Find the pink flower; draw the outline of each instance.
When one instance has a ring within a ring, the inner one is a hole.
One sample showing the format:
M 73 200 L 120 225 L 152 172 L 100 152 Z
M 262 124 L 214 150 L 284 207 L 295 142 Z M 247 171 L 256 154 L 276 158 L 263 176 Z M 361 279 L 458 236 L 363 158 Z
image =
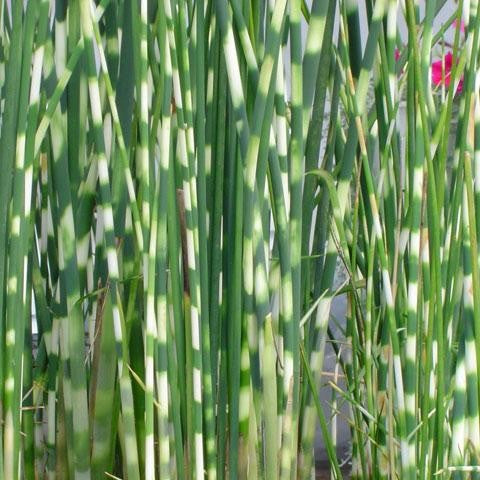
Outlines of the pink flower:
M 395 62 L 399 62 L 400 59 L 402 54 L 401 55 L 401 51 L 397 48 L 395 48 L 394 52 L 394 56 Z M 404 69 L 402 68 L 399 73 L 403 75 Z
M 465 33 L 465 23 L 463 19 L 460 22 L 460 29 L 461 33 Z M 453 22 L 453 25 L 455 29 L 458 28 L 458 22 L 456 18 Z
M 448 88 L 450 84 L 451 79 L 452 61 L 453 57 L 452 52 L 448 52 L 445 56 L 443 60 L 439 60 L 432 63 L 432 81 L 436 86 L 444 84 Z M 458 85 L 457 89 L 457 93 L 461 93 L 463 86 L 463 76 Z

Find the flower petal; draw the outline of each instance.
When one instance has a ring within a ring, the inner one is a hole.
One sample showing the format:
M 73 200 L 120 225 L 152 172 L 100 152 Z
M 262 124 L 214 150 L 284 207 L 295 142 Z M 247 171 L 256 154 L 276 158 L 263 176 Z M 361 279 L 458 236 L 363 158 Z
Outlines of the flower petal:
M 465 33 L 465 23 L 463 19 L 460 22 L 460 29 L 461 33 Z M 453 25 L 456 30 L 458 27 L 458 22 L 456 18 L 453 22 Z
M 440 61 L 433 62 L 432 65 L 432 81 L 435 85 L 439 85 L 442 83 L 443 79 L 443 71 L 442 60 L 438 60 Z

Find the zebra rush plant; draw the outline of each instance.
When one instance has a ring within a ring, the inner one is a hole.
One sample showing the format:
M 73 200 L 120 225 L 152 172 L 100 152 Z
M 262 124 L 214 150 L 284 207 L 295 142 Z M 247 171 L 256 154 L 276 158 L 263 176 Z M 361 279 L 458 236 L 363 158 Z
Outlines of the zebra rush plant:
M 7 0 L 0 3 L 0 98 L 0 480 L 32 479 L 209 479 L 315 479 L 318 457 L 314 438 L 321 435 L 332 478 L 385 479 L 480 478 L 480 383 L 476 368 L 480 352 L 480 101 L 479 86 L 480 4 L 477 0 L 400 0 L 148 0 Z M 337 425 L 342 420 L 349 424 L 352 444 L 346 457 L 339 453 Z M 336 297 L 346 302 L 346 317 L 336 323 L 330 309 Z M 324 356 L 334 349 L 336 372 L 324 371 Z M 318 396 L 327 388 L 332 396 L 328 406 Z

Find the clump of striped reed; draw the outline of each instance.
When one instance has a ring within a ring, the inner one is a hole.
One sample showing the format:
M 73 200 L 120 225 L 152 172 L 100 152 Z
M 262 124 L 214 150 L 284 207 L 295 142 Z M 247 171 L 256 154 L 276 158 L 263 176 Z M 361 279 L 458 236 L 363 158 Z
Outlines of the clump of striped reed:
M 0 11 L 0 165 L 0 480 L 29 479 L 310 479 L 315 475 L 315 430 L 321 431 L 333 478 L 343 478 L 336 447 L 337 404 L 347 403 L 353 444 L 348 460 L 353 478 L 439 479 L 478 472 L 480 430 L 477 358 L 480 353 L 480 289 L 479 282 L 480 174 L 478 66 L 480 31 L 480 4 L 475 0 L 459 0 L 442 26 L 432 27 L 445 2 L 428 2 L 422 11 L 413 0 L 244 1 L 236 0 L 32 0 L 4 1 Z M 331 341 L 345 380 L 345 389 L 323 374 L 324 352 Z M 341 329 L 332 329 L 330 311 L 333 298 L 344 295 L 348 313 Z M 444 60 L 434 83 L 431 78 L 432 50 L 440 45 L 451 51 L 448 69 Z M 327 380 L 334 391 L 333 408 L 324 410 L 317 393 Z M 443 42 L 445 31 L 463 19 L 465 32 L 458 28 L 450 45 Z M 339 265 L 347 278 L 339 289 L 334 285 Z M 456 135 L 449 130 L 458 116 Z

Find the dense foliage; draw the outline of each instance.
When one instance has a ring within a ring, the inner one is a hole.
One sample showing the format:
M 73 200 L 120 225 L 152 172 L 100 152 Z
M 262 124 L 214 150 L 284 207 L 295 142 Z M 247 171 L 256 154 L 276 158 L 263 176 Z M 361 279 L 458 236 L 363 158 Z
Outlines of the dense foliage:
M 480 104 L 479 83 L 480 3 L 476 0 L 414 2 L 410 0 L 137 0 L 5 0 L 0 11 L 0 479 L 228 479 L 304 480 L 315 478 L 315 437 L 319 429 L 334 478 L 393 479 L 463 478 L 464 474 L 480 475 L 480 383 L 476 367 L 480 352 Z M 346 410 L 352 445 L 347 457 L 337 454 L 337 426 Z M 330 313 L 334 298 L 346 302 L 346 318 L 337 320 Z M 324 356 L 333 350 L 337 368 L 324 372 Z M 322 405 L 318 392 L 328 386 L 332 404 Z

